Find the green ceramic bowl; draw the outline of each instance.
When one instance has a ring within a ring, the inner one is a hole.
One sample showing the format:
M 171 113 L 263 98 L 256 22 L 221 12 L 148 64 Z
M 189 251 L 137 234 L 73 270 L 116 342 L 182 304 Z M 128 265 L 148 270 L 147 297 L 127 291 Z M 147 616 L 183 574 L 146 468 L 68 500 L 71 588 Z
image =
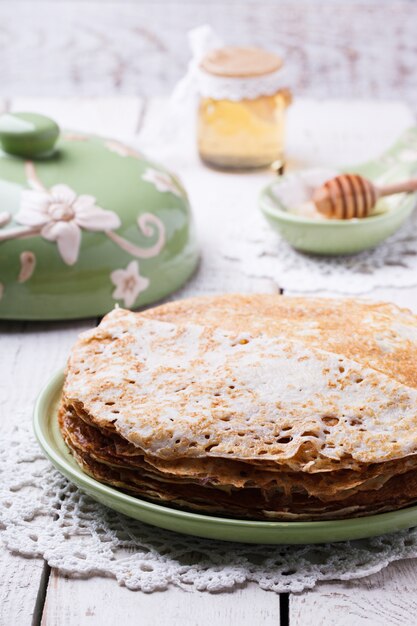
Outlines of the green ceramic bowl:
M 275 230 L 295 248 L 300 251 L 322 255 L 340 255 L 357 253 L 376 246 L 398 230 L 415 208 L 417 194 L 399 194 L 383 200 L 378 207 L 385 212 L 363 219 L 341 220 L 319 220 L 298 215 L 291 212 L 291 207 L 285 206 L 278 196 L 279 188 L 289 177 L 284 176 L 266 187 L 260 195 L 260 207 L 269 224 Z M 340 171 L 356 172 L 378 184 L 382 184 L 406 179 L 413 176 L 417 171 L 417 128 L 407 130 L 393 147 L 378 159 L 359 166 L 344 168 Z M 287 176 L 297 176 L 295 173 Z
M 274 522 L 248 521 L 210 516 L 173 509 L 133 497 L 97 481 L 85 474 L 73 459 L 59 431 L 57 419 L 57 406 L 63 383 L 63 373 L 59 372 L 52 379 L 39 396 L 34 413 L 34 427 L 37 438 L 46 455 L 61 473 L 88 495 L 102 504 L 140 521 L 180 533 L 220 540 L 248 543 L 267 544 L 292 544 L 323 543 L 366 538 L 417 526 L 417 505 L 398 511 L 348 520 L 313 522 Z
M 114 140 L 68 131 L 61 131 L 52 120 L 35 114 L 23 113 L 0 116 L 0 141 L 4 151 L 0 153 L 0 319 L 48 320 L 90 317 L 102 315 L 118 304 L 127 308 L 137 308 L 157 301 L 180 287 L 195 270 L 198 259 L 198 250 L 191 211 L 186 192 L 177 177 L 160 165 L 150 161 L 131 147 Z

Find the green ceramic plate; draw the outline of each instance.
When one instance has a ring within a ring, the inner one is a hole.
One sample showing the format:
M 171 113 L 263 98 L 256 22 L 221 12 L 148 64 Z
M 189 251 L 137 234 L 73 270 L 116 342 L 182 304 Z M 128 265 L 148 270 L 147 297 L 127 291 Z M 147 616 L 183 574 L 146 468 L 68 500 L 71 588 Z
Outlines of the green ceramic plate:
M 279 187 L 288 177 L 283 176 L 267 186 L 262 192 L 260 198 L 260 208 L 269 224 L 275 230 L 295 248 L 303 252 L 331 256 L 357 253 L 376 246 L 397 231 L 411 214 L 416 206 L 416 194 L 399 194 L 380 200 L 380 205 L 384 204 L 385 212 L 363 219 L 339 220 L 320 220 L 307 218 L 293 213 L 290 206 L 285 206 L 279 198 L 277 192 Z M 358 166 L 344 167 L 341 171 L 357 173 L 381 185 L 399 181 L 415 176 L 417 169 L 417 128 L 411 128 L 404 133 L 393 147 L 377 159 Z M 295 176 L 298 174 L 294 173 L 287 176 Z
M 268 544 L 295 544 L 331 542 L 366 538 L 417 526 L 417 505 L 398 511 L 349 520 L 314 522 L 275 522 L 247 521 L 197 514 L 173 509 L 145 501 L 128 495 L 108 486 L 102 484 L 85 474 L 74 461 L 60 434 L 57 421 L 57 405 L 63 382 L 63 373 L 59 372 L 52 379 L 39 396 L 34 413 L 34 429 L 40 444 L 49 459 L 60 472 L 83 491 L 102 504 L 140 521 L 180 533 L 221 540 L 249 543 Z

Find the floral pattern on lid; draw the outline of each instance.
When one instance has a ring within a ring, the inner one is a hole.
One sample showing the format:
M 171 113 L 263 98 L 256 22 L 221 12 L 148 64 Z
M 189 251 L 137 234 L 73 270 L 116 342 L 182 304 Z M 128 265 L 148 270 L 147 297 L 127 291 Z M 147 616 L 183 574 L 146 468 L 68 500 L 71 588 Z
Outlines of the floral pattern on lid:
M 35 254 L 31 251 L 23 251 L 20 255 L 20 270 L 18 278 L 18 282 L 23 283 L 30 279 L 32 276 L 36 266 L 36 258 Z
M 60 184 L 54 186 L 49 190 L 23 190 L 21 196 L 21 204 L 20 209 L 15 218 L 18 223 L 33 228 L 32 233 L 39 232 L 41 236 L 49 241 L 56 242 L 62 259 L 68 265 L 74 265 L 78 258 L 81 240 L 81 229 L 104 232 L 120 227 L 120 220 L 116 213 L 102 209 L 96 205 L 96 199 L 90 195 L 78 195 L 68 185 Z
M 126 307 L 131 308 L 140 293 L 147 289 L 150 282 L 148 278 L 140 275 L 138 261 L 134 260 L 129 263 L 126 269 L 119 269 L 112 272 L 110 276 L 111 280 L 116 287 L 111 296 L 116 300 L 123 300 Z
M 168 174 L 164 172 L 148 167 L 145 172 L 142 176 L 142 179 L 154 185 L 157 191 L 164 192 L 169 192 L 181 198 L 184 194 L 178 187 L 175 183 L 172 177 Z

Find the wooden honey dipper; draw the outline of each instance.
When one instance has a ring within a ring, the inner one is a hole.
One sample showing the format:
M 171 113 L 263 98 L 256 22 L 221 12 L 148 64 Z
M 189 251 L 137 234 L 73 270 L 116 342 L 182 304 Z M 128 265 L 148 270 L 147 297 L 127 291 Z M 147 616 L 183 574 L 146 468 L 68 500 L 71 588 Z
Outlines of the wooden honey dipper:
M 417 191 L 417 179 L 412 179 L 378 188 L 370 181 L 357 174 L 341 174 L 327 181 L 313 193 L 313 201 L 318 211 L 329 218 L 338 219 L 365 218 L 371 214 L 379 198 L 402 192 L 410 192 Z

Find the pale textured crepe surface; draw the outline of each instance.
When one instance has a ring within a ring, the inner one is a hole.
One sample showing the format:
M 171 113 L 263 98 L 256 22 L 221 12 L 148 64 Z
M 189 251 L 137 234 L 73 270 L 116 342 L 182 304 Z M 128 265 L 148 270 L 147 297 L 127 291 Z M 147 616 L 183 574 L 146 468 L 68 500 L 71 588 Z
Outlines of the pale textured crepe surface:
M 363 365 L 368 365 L 410 386 L 417 387 L 417 368 L 415 362 L 415 351 L 417 347 L 417 325 L 416 316 L 406 309 L 402 309 L 390 303 L 376 303 L 364 300 L 353 299 L 309 298 L 278 296 L 265 294 L 249 295 L 233 294 L 229 295 L 201 297 L 171 303 L 140 313 L 151 319 L 181 323 L 207 324 L 231 330 L 264 333 L 272 336 L 284 334 L 289 337 L 299 337 L 307 343 L 322 349 L 338 353 L 358 361 Z
M 78 462 L 97 479 L 155 500 L 165 500 L 179 506 L 246 517 L 285 519 L 320 519 L 358 515 L 397 508 L 417 499 L 417 389 L 417 372 L 414 364 L 417 345 L 417 323 L 414 314 L 391 305 L 352 300 L 229 295 L 176 302 L 136 314 L 118 309 L 107 315 L 99 327 L 81 336 L 69 359 L 61 415 L 61 429 Z M 189 494 L 180 485 L 188 483 Z
M 64 392 L 68 403 L 77 403 L 98 425 L 111 426 L 125 438 L 149 453 L 165 459 L 208 456 L 290 464 L 292 468 L 307 471 L 330 468 L 336 463 L 341 467 L 354 467 L 358 463 L 370 463 L 403 457 L 417 450 L 417 390 L 345 356 L 314 347 L 313 342 L 302 341 L 298 332 L 295 340 L 284 331 L 276 336 L 191 324 L 176 324 L 148 319 L 119 309 L 109 314 L 98 328 L 84 334 L 72 353 Z

